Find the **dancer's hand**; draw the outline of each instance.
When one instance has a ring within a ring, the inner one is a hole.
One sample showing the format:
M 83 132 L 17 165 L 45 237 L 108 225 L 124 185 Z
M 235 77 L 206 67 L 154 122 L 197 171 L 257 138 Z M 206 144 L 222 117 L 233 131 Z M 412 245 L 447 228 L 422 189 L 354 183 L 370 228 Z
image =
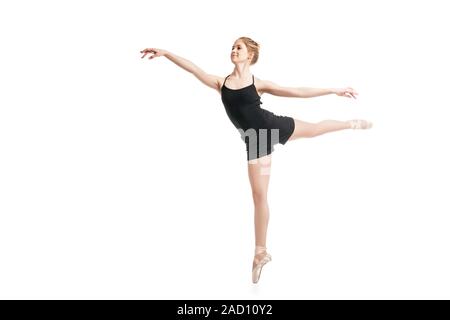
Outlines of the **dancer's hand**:
M 334 89 L 334 93 L 339 96 L 344 96 L 350 98 L 354 97 L 352 98 L 356 99 L 356 97 L 358 94 L 353 88 L 349 87 L 345 88 L 342 88 Z
M 149 56 L 148 60 L 149 59 L 151 59 L 155 57 L 164 56 L 167 54 L 167 51 L 162 49 L 152 48 L 147 48 L 139 52 L 144 53 L 144 55 L 140 58 L 144 58 L 147 54 L 149 54 L 153 53 L 153 55 Z

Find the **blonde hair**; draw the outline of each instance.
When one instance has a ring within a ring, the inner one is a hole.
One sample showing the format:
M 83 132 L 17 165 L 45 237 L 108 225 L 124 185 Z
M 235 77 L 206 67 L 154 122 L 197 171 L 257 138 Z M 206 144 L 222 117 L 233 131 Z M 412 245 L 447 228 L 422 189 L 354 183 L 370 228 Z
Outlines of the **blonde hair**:
M 253 53 L 254 54 L 250 64 L 251 65 L 255 64 L 258 60 L 259 54 L 260 45 L 249 37 L 241 37 L 237 39 L 240 40 L 242 40 L 246 46 L 249 53 L 249 54 Z

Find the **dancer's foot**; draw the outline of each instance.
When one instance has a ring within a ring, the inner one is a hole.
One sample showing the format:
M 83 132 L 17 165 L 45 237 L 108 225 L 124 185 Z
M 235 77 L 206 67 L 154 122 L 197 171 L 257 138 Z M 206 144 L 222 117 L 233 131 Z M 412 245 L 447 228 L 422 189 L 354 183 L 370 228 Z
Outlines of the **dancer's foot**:
M 262 267 L 272 259 L 271 255 L 267 253 L 266 248 L 261 246 L 256 246 L 255 249 L 255 256 L 253 261 L 252 274 L 252 279 L 253 283 L 257 283 L 259 280 L 261 274 L 262 268 Z
M 370 121 L 359 119 L 355 119 L 353 120 L 349 120 L 348 123 L 350 124 L 350 128 L 353 129 L 369 129 L 372 127 L 372 123 Z

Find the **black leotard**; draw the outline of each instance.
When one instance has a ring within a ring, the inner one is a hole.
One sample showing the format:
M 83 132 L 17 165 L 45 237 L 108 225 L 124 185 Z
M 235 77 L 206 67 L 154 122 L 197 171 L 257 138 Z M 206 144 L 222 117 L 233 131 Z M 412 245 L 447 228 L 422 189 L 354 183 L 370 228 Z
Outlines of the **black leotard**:
M 253 74 L 253 84 L 239 89 L 231 89 L 225 86 L 226 79 L 230 76 L 228 75 L 225 79 L 221 89 L 221 97 L 227 114 L 234 126 L 238 129 L 241 134 L 241 138 L 246 143 L 247 155 L 247 160 L 255 159 L 272 153 L 275 149 L 272 147 L 278 143 L 285 144 L 294 131 L 295 123 L 293 117 L 284 116 L 280 116 L 260 107 L 261 101 L 258 93 L 254 84 L 254 78 Z

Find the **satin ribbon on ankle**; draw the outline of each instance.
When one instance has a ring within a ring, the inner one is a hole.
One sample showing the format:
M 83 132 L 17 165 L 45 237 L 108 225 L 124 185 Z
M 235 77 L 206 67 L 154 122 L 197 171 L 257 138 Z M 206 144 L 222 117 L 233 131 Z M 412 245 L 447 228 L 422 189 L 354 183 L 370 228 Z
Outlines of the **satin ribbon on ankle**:
M 266 252 L 266 247 L 264 246 L 255 246 L 255 255 L 258 254 Z

